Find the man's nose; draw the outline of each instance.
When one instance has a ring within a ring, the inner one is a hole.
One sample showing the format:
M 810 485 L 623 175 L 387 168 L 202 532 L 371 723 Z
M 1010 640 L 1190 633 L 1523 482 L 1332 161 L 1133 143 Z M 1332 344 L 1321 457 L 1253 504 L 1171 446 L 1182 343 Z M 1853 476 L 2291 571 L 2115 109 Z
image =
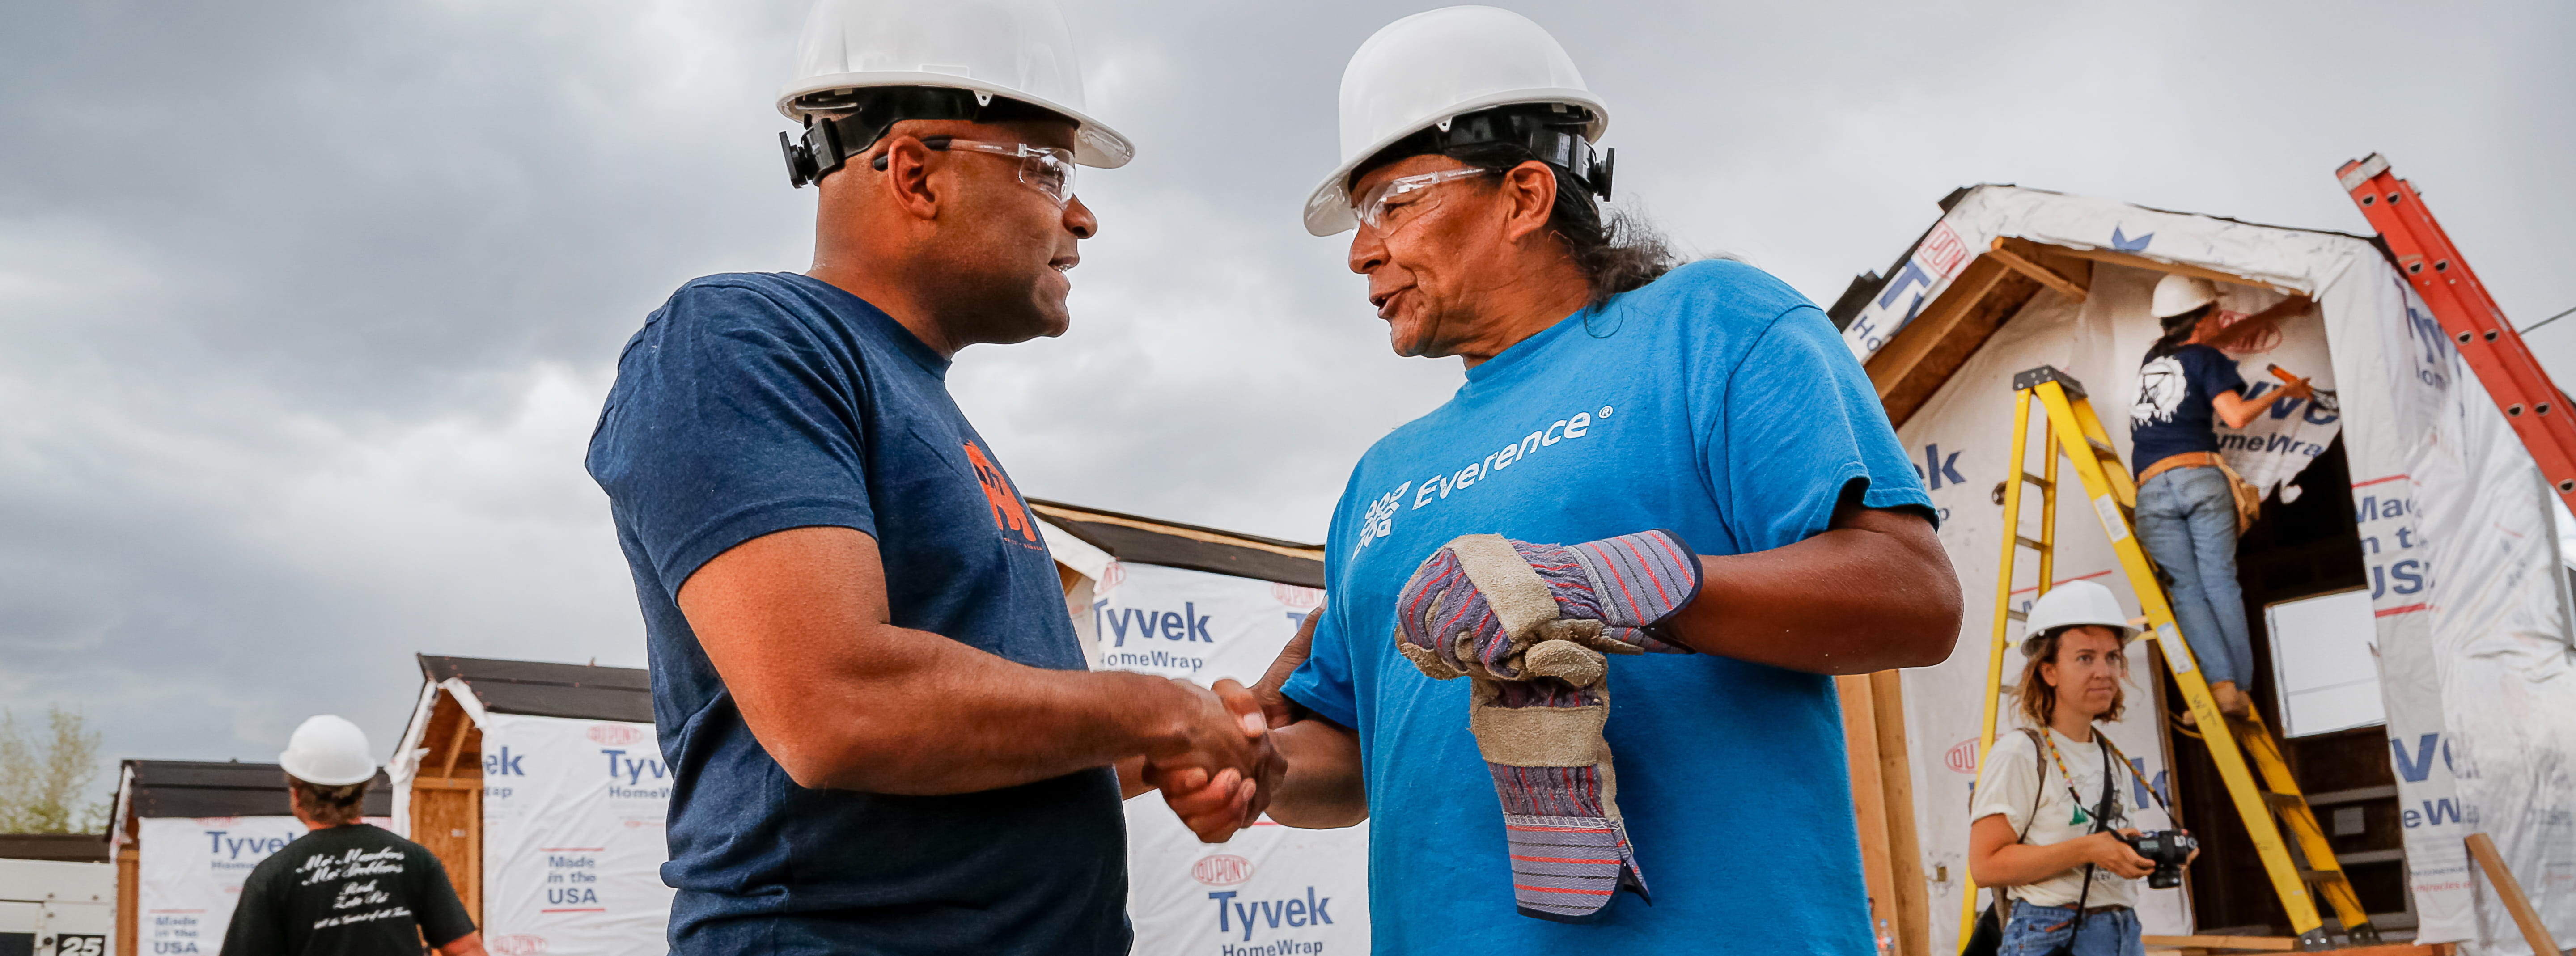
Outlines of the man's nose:
M 1089 239 L 1096 235 L 1098 228 L 1098 221 L 1092 211 L 1077 196 L 1069 198 L 1064 208 L 1062 221 L 1065 229 L 1079 239 Z
M 1382 239 L 1374 229 L 1364 224 L 1356 228 L 1348 255 L 1347 264 L 1352 272 L 1365 275 L 1386 264 L 1387 253 Z

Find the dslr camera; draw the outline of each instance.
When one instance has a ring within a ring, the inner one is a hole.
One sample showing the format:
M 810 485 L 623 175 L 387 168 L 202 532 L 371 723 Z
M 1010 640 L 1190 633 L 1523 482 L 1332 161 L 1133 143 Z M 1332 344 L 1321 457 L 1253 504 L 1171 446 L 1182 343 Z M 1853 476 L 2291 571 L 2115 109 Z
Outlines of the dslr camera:
M 2119 839 L 2153 864 L 2154 868 L 2148 878 L 2149 887 L 2155 889 L 2169 889 L 2180 885 L 2182 868 L 2198 845 L 2195 837 L 2178 830 L 2145 831 L 2136 836 L 2119 835 Z

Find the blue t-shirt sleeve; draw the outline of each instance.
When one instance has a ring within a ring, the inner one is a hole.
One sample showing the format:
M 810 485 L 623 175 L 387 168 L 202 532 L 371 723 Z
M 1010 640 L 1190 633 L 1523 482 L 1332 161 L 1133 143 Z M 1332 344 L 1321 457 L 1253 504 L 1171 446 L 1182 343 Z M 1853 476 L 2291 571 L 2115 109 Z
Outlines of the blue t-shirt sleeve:
M 758 290 L 724 284 L 691 284 L 675 295 L 628 347 L 594 444 L 590 468 L 628 523 L 671 596 L 704 562 L 745 541 L 796 527 L 841 526 L 876 535 L 863 464 L 858 387 L 848 369 L 836 367 L 812 330 Z
M 1930 500 L 1887 419 L 1868 378 L 1822 311 L 1804 304 L 1780 314 L 1743 357 L 1725 381 L 1718 436 L 1708 443 L 1706 467 L 1739 554 L 1783 547 L 1827 530 L 1844 490 L 1856 482 L 1866 485 L 1859 503 L 1869 508 L 1914 508 L 1932 516 Z
M 1348 629 L 1344 626 L 1347 616 L 1328 603 L 1314 633 L 1308 658 L 1293 672 L 1282 688 L 1282 694 L 1345 728 L 1358 729 L 1356 688 L 1352 676 Z

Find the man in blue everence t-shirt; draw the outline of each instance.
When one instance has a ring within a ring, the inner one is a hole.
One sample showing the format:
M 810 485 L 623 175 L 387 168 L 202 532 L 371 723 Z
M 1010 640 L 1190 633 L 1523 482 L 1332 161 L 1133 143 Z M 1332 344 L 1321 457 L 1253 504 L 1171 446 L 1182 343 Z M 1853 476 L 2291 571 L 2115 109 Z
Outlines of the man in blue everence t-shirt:
M 787 146 L 792 180 L 818 183 L 816 253 L 810 272 L 714 275 L 685 284 L 628 343 L 589 450 L 588 468 L 607 494 L 645 620 L 661 749 L 675 776 L 668 818 L 671 950 L 685 954 L 1125 954 L 1130 947 L 1121 776 L 1164 783 L 1192 829 L 1214 841 L 1249 823 L 1256 778 L 1276 770 L 1252 695 L 1130 673 L 1089 673 L 1034 514 L 944 386 L 952 355 L 969 344 L 1018 342 L 1067 330 L 1065 272 L 1098 223 L 1071 190 L 1075 163 L 1114 168 L 1131 155 L 1127 141 L 1081 114 L 1081 85 L 1061 16 L 1044 0 L 1002 8 L 823 0 L 810 18 L 781 108 L 807 125 Z
M 1462 6 L 1401 19 L 1361 46 L 1341 88 L 1343 161 L 1306 206 L 1309 230 L 1322 236 L 1357 226 L 1349 254 L 1400 355 L 1463 358 L 1468 379 L 1449 402 L 1381 439 L 1356 466 L 1329 528 L 1327 607 L 1275 705 L 1294 720 L 1270 735 L 1290 766 L 1267 811 L 1288 826 L 1371 825 L 1371 923 L 1377 953 L 1873 953 L 1836 693 L 1827 676 L 1940 662 L 1960 627 L 1960 590 L 1933 531 L 1928 500 L 1860 369 L 1823 313 L 1780 281 L 1739 262 L 1703 262 L 1672 270 L 1663 244 L 1595 204 L 1609 192 L 1608 162 L 1591 151 L 1607 114 L 1550 36 L 1516 13 Z

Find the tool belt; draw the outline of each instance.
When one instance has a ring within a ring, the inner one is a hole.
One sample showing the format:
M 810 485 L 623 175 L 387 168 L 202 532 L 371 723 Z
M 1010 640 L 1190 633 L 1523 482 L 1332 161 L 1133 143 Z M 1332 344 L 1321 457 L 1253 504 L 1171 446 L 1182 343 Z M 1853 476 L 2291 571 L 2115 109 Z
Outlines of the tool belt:
M 2228 465 L 2220 454 L 2213 452 L 2187 452 L 2168 456 L 2152 463 L 2140 473 L 2137 484 L 2141 487 L 2149 480 L 2168 471 L 2197 467 L 2215 467 L 2223 473 L 2229 483 L 2238 519 L 2237 532 L 2242 536 L 2258 518 L 2264 493 L 2245 481 Z

